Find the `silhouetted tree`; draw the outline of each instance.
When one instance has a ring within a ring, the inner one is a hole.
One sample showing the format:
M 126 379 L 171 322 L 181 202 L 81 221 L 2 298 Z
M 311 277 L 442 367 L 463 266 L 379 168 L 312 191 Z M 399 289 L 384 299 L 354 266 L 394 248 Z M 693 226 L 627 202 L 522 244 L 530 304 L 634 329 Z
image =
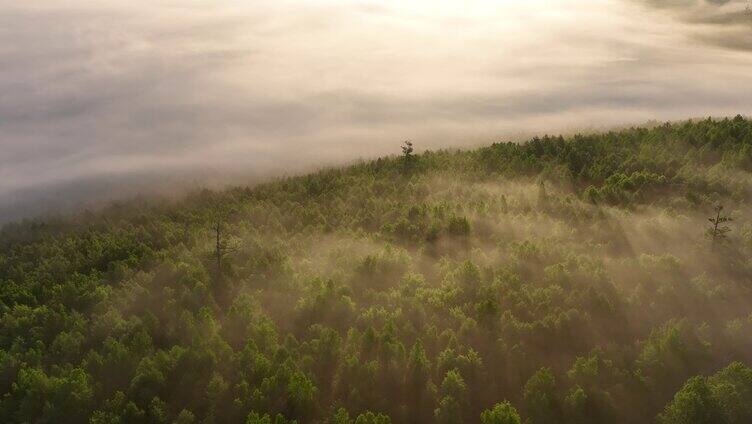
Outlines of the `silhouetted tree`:
M 549 202 L 549 198 L 544 181 L 540 179 L 538 186 L 538 207 L 542 208 L 546 208 L 548 206 Z
M 712 225 L 707 231 L 706 233 L 713 243 L 721 242 L 727 240 L 727 235 L 732 229 L 724 223 L 733 221 L 733 219 L 726 215 L 722 215 L 722 212 L 725 206 L 719 205 L 715 207 L 716 216 L 708 218 Z
M 214 240 L 214 250 L 213 254 L 215 261 L 217 272 L 220 273 L 222 268 L 222 260 L 229 254 L 235 252 L 239 249 L 239 243 L 237 239 L 228 234 L 228 212 L 218 210 L 213 213 L 211 217 L 210 227 L 212 231 Z
M 412 142 L 408 140 L 404 142 L 401 148 L 402 150 L 402 158 L 404 170 L 406 173 L 412 171 L 416 161 L 416 157 L 413 152 L 414 152 L 414 148 Z

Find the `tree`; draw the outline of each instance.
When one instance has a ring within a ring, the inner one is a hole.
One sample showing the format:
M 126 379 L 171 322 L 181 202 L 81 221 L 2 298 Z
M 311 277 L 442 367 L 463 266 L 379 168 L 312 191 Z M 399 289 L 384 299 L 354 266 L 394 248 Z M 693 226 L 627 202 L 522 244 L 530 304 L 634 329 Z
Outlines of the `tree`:
M 414 164 L 416 160 L 416 156 L 413 154 L 414 150 L 413 143 L 409 140 L 404 142 L 401 148 L 402 150 L 402 156 L 403 166 L 406 173 L 412 171 Z
M 447 232 L 454 236 L 468 236 L 471 231 L 471 225 L 467 218 L 462 216 L 451 216 L 447 224 Z
M 544 181 L 540 179 L 538 186 L 538 196 L 537 203 L 540 208 L 544 208 L 548 207 L 549 203 L 549 196 Z
M 442 397 L 437 407 L 434 412 L 436 422 L 443 423 L 451 423 L 455 424 L 463 422 L 463 414 L 467 405 L 467 386 L 459 371 L 454 369 L 447 372 L 440 388 L 440 394 Z
M 256 412 L 251 412 L 248 416 L 246 420 L 246 424 L 296 424 L 298 421 L 286 419 L 283 415 L 279 414 L 273 417 L 268 414 L 261 415 Z
M 435 422 L 443 424 L 460 424 L 464 422 L 462 418 L 462 405 L 452 396 L 445 396 L 439 403 L 437 408 L 434 410 Z
M 194 423 L 195 419 L 195 418 L 194 414 L 190 411 L 186 409 L 183 409 L 178 415 L 174 421 L 173 424 L 190 424 Z
M 521 424 L 521 418 L 517 411 L 507 400 L 501 403 L 497 403 L 492 409 L 485 410 L 481 413 L 480 420 L 481 424 Z
M 727 240 L 727 235 L 731 230 L 729 226 L 725 225 L 725 223 L 733 221 L 733 219 L 726 215 L 722 215 L 722 212 L 725 206 L 718 204 L 715 209 L 716 215 L 717 216 L 708 218 L 712 225 L 707 231 L 706 233 L 713 243 L 723 242 L 723 241 Z
M 726 422 L 725 418 L 718 403 L 712 394 L 706 378 L 701 376 L 697 376 L 690 379 L 684 386 L 675 396 L 673 400 L 658 418 L 658 422 L 662 424 L 722 424 Z
M 294 371 L 290 377 L 287 387 L 288 398 L 287 402 L 292 416 L 306 417 L 311 412 L 314 406 L 314 402 L 317 389 L 312 380 L 304 373 L 299 371 Z
M 21 368 L 18 373 L 17 381 L 13 384 L 11 393 L 4 396 L 8 398 L 12 397 L 20 401 L 17 407 L 16 416 L 17 422 L 49 422 L 68 423 L 85 422 L 89 413 L 94 391 L 90 377 L 84 370 L 77 368 L 66 371 L 61 376 L 50 376 L 40 369 L 36 368 Z
M 539 424 L 556 423 L 560 422 L 559 416 L 560 406 L 556 394 L 556 385 L 555 378 L 550 368 L 544 367 L 535 373 L 527 382 L 524 387 L 523 392 L 524 400 L 528 416 L 534 424 Z
M 411 350 L 408 362 L 405 385 L 411 406 L 415 411 L 414 415 L 415 419 L 421 422 L 426 421 L 427 417 L 425 416 L 427 411 L 426 406 L 429 404 L 430 398 L 428 390 L 428 386 L 430 379 L 430 364 L 420 339 L 418 339 Z
M 697 376 L 690 378 L 658 417 L 658 422 L 662 424 L 708 423 L 729 424 L 739 424 L 752 422 L 752 370 L 739 362 L 734 362 L 711 377 Z
M 366 411 L 358 416 L 355 420 L 355 424 L 391 424 L 391 421 L 389 417 L 380 413 L 376 414 L 370 411 Z
M 725 416 L 726 420 L 729 424 L 739 424 L 752 422 L 752 369 L 739 362 L 734 362 L 708 379 L 712 392 Z
M 217 274 L 220 275 L 222 267 L 222 261 L 228 254 L 236 252 L 239 250 L 239 240 L 227 234 L 227 229 L 228 213 L 223 210 L 218 210 L 212 213 L 210 226 L 214 236 L 214 256 L 216 264 Z

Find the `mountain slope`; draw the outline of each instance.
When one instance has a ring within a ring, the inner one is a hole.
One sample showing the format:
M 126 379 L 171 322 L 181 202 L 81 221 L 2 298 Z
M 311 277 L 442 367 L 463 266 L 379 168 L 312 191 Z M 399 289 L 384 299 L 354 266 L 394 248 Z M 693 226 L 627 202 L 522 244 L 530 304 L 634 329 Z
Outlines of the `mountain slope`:
M 471 151 L 443 151 L 380 159 L 253 187 L 198 193 L 176 203 L 121 203 L 95 214 L 6 225 L 0 235 L 0 421 L 5 422 L 378 422 L 478 422 L 512 422 L 520 416 L 533 422 L 647 422 L 659 415 L 664 422 L 681 422 L 681 412 L 691 409 L 731 422 L 750 421 L 749 411 L 723 406 L 752 400 L 750 379 L 752 314 L 752 121 L 740 118 L 687 122 L 586 136 L 536 138 L 522 145 L 503 143 Z M 698 374 L 711 374 L 730 366 L 713 378 L 685 381 Z M 712 234 L 709 218 L 727 218 Z

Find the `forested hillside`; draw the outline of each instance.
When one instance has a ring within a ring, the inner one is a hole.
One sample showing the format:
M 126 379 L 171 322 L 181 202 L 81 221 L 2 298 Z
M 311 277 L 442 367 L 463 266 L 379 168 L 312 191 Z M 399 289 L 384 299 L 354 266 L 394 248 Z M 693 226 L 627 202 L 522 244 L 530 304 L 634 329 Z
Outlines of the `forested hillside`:
M 501 143 L 471 151 L 439 151 L 416 154 L 405 144 L 403 154 L 252 187 L 200 192 L 179 201 L 121 203 L 98 212 L 9 224 L 0 231 L 0 417 L 3 423 L 397 423 L 752 423 L 752 160 L 752 121 L 738 117 L 628 129 L 596 135 L 536 138 L 524 144 Z

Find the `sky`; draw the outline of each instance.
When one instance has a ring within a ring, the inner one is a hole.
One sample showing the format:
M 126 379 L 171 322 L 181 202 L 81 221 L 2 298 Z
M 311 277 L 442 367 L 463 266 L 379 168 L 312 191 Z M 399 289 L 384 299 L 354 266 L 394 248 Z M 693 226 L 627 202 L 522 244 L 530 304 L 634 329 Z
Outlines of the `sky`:
M 752 6 L 748 0 L 461 0 L 296 0 L 107 0 L 0 0 L 0 222 L 62 207 L 184 184 L 199 186 L 297 173 L 318 167 L 399 152 L 401 141 L 411 139 L 419 150 L 475 146 L 503 140 L 520 140 L 535 134 L 586 131 L 658 121 L 752 113 Z

